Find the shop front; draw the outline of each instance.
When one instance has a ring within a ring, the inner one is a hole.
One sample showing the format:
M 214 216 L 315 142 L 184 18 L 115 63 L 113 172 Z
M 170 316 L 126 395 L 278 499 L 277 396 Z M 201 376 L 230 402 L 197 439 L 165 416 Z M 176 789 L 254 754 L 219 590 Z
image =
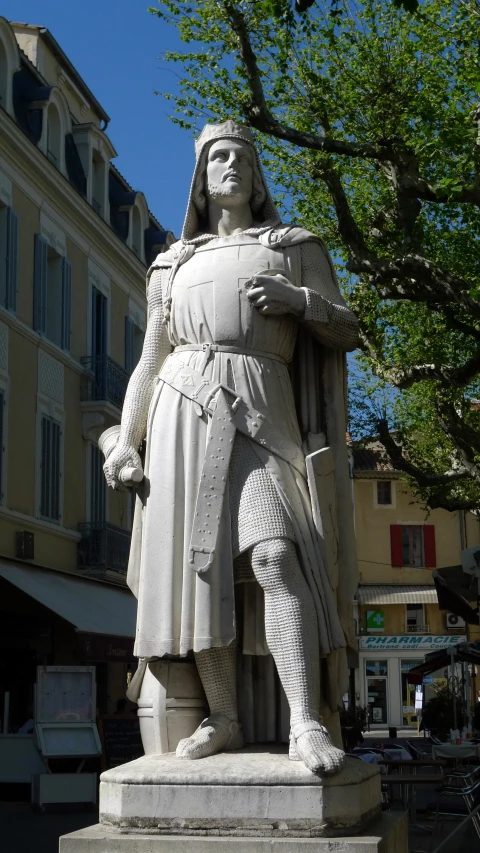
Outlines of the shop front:
M 32 774 L 38 773 L 41 763 L 34 739 L 34 692 L 39 666 L 95 666 L 97 704 L 96 711 L 100 714 L 114 713 L 118 700 L 124 699 L 128 680 L 135 668 L 133 652 L 136 612 L 136 601 L 128 589 L 75 575 L 19 564 L 3 562 L 0 568 L 0 784 L 29 783 Z
M 424 661 L 424 654 L 431 651 L 450 647 L 466 639 L 463 635 L 407 635 L 373 636 L 363 636 L 359 638 L 359 665 L 356 690 L 360 705 L 370 707 L 370 724 L 372 728 L 401 727 L 417 727 L 420 711 L 420 702 L 416 693 L 416 687 L 409 678 L 409 671 Z M 424 692 L 426 699 L 430 698 L 437 683 L 445 683 L 446 676 L 443 670 L 428 677 Z

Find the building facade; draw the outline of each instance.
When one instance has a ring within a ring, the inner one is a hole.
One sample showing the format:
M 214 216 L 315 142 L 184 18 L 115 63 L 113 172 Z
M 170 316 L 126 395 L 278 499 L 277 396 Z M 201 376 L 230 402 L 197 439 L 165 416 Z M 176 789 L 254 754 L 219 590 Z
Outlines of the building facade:
M 0 20 L 0 648 L 0 701 L 9 694 L 8 729 L 14 731 L 30 711 L 35 667 L 39 664 L 97 663 L 99 711 L 114 711 L 115 699 L 124 695 L 126 667 L 131 655 L 135 616 L 134 601 L 124 586 L 132 517 L 129 494 L 106 490 L 97 438 L 105 428 L 119 422 L 127 382 L 141 352 L 146 323 L 145 271 L 152 258 L 174 241 L 150 212 L 144 194 L 133 190 L 111 162 L 117 154 L 106 133 L 109 117 L 47 29 Z
M 479 639 L 480 633 L 476 627 L 468 626 L 460 618 L 439 609 L 432 574 L 433 568 L 459 565 L 461 551 L 480 542 L 479 520 L 470 513 L 439 510 L 428 511 L 417 502 L 402 476 L 385 459 L 378 446 L 353 451 L 353 482 L 357 551 L 360 583 L 355 606 L 359 655 L 355 686 L 357 704 L 370 707 L 371 727 L 402 726 L 418 726 L 419 700 L 415 701 L 415 686 L 409 683 L 408 671 L 424 660 L 424 654 L 469 639 Z M 427 678 L 423 691 L 424 702 L 432 696 L 435 684 L 445 683 L 449 674 L 442 670 Z

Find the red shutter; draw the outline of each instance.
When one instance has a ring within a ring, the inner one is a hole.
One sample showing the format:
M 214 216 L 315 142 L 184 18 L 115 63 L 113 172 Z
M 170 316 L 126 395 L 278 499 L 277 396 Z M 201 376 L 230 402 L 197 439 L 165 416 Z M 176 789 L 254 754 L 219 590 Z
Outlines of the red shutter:
M 390 525 L 391 556 L 391 563 L 392 567 L 402 567 L 403 563 L 402 550 L 402 525 Z
M 435 568 L 436 566 L 435 528 L 434 525 L 424 525 L 423 530 L 424 544 L 425 566 L 428 568 Z

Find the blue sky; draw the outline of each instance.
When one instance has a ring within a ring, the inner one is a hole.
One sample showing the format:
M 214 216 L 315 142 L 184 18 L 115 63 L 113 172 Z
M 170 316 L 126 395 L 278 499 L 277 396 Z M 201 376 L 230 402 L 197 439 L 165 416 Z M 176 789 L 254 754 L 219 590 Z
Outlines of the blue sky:
M 2 0 L 0 12 L 6 19 L 42 25 L 48 28 L 111 119 L 107 132 L 118 153 L 114 163 L 133 188 L 144 192 L 151 210 L 165 228 L 180 234 L 194 162 L 192 137 L 169 121 L 168 112 L 172 108 L 164 99 L 154 94 L 155 90 L 172 91 L 175 86 L 175 76 L 159 58 L 163 51 L 180 46 L 176 30 L 150 14 L 147 7 L 156 5 L 154 0 L 45 0 Z

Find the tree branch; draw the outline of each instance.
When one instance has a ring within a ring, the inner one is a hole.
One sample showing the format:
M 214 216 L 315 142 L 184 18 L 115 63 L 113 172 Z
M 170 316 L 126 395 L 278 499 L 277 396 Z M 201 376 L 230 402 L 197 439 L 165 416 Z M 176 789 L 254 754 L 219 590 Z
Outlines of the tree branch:
M 462 387 L 468 384 L 480 371 L 480 352 L 459 367 L 455 367 L 438 364 L 423 364 L 413 365 L 403 369 L 393 366 L 382 367 L 378 365 L 373 368 L 375 374 L 400 389 L 405 389 L 410 387 L 418 381 L 425 380 L 438 380 L 447 388 L 453 386 Z
M 397 445 L 390 432 L 387 420 L 381 418 L 377 425 L 379 438 L 396 470 L 402 471 L 415 479 L 419 486 L 424 488 L 448 485 L 460 480 L 468 478 L 469 472 L 464 468 L 450 471 L 444 474 L 435 475 L 429 474 L 421 469 L 417 466 L 405 459 L 401 446 Z
M 261 76 L 244 16 L 234 3 L 224 0 L 220 4 L 224 10 L 228 21 L 238 41 L 238 47 L 249 90 L 251 101 L 245 108 L 248 121 L 255 129 L 303 148 L 347 156 L 388 162 L 395 158 L 394 151 L 385 147 L 344 141 L 316 134 L 305 133 L 290 126 L 277 121 L 268 108 L 261 80 Z
M 445 301 L 456 302 L 475 316 L 480 317 L 480 303 L 468 295 L 469 286 L 466 281 L 447 272 L 420 255 L 410 254 L 391 261 L 383 259 L 372 259 L 371 257 L 355 258 L 347 263 L 347 270 L 358 274 L 365 273 L 372 277 L 372 282 L 383 298 L 441 302 Z M 392 281 L 396 283 L 382 289 L 380 285 L 387 281 Z M 408 285 L 397 280 L 409 279 Z M 421 289 L 415 286 L 421 284 Z
M 337 171 L 331 160 L 315 164 L 310 173 L 312 180 L 323 180 L 331 194 L 337 217 L 339 232 L 345 243 L 354 257 L 371 257 L 363 235 L 353 215 Z

